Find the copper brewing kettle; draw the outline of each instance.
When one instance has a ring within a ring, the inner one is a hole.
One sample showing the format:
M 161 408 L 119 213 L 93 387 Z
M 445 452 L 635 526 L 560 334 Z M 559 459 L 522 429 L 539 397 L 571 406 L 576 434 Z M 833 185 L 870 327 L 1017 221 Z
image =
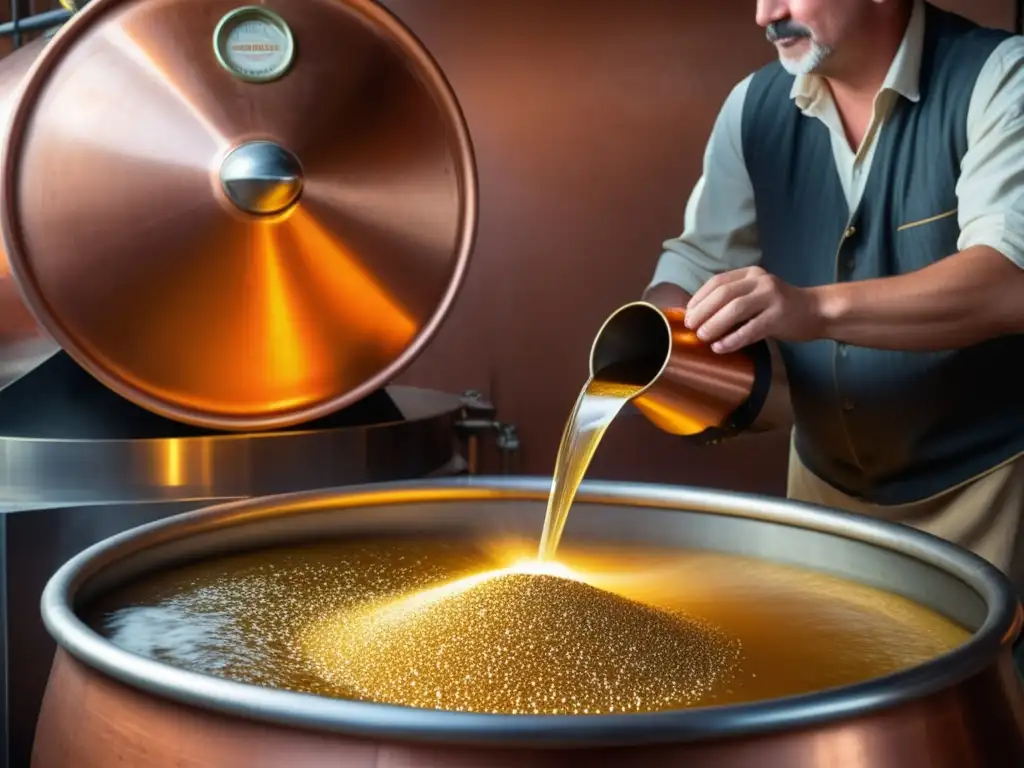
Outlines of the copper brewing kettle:
M 786 426 L 791 422 L 788 388 L 781 359 L 767 342 L 762 341 L 733 353 L 717 354 L 684 325 L 685 309 L 662 309 L 648 302 L 640 301 L 627 304 L 614 311 L 601 326 L 591 348 L 590 375 L 599 378 L 602 370 L 614 370 L 618 381 L 626 371 L 633 380 L 625 383 L 641 385 L 642 389 L 632 399 L 632 404 L 660 429 L 698 443 L 711 444 L 748 432 L 764 432 Z
M 6 253 L 0 259 L 0 387 L 17 378 L 62 348 L 95 377 L 127 399 L 170 418 L 221 429 L 261 429 L 299 423 L 342 408 L 390 382 L 433 338 L 457 295 L 469 262 L 477 220 L 477 185 L 470 137 L 452 89 L 423 45 L 394 16 L 372 0 L 273 0 L 250 6 L 231 0 L 93 0 L 51 39 L 36 41 L 0 62 L 0 116 L 9 127 L 2 139 L 0 220 Z

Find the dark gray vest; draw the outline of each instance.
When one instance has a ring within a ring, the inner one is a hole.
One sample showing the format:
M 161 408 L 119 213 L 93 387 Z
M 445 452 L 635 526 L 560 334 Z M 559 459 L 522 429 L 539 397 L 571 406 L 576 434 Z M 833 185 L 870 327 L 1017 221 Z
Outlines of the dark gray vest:
M 850 212 L 835 167 L 828 129 L 817 119 L 803 116 L 789 96 L 794 79 L 776 62 L 753 75 L 743 113 L 743 149 L 754 193 L 764 269 L 797 286 L 813 286 L 903 274 L 915 271 L 956 252 L 959 230 L 956 215 L 901 228 L 957 209 L 955 189 L 966 147 L 966 116 L 974 84 L 987 58 L 1009 33 L 986 29 L 928 5 L 919 102 L 901 98 L 881 132 L 861 204 Z M 1024 336 L 1008 336 L 963 350 L 935 353 L 907 353 L 846 346 L 827 341 L 781 345 L 790 381 L 796 420 L 796 446 L 802 460 L 817 475 L 848 494 L 879 504 L 898 504 L 923 499 L 973 477 L 1024 450 Z

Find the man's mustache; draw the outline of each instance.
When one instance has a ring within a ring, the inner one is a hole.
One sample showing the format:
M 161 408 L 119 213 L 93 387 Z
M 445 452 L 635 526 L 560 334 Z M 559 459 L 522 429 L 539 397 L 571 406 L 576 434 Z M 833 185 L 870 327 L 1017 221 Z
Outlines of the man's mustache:
M 773 43 L 783 39 L 806 38 L 812 37 L 812 33 L 810 29 L 790 19 L 784 19 L 779 21 L 770 23 L 766 29 L 766 36 L 769 41 Z

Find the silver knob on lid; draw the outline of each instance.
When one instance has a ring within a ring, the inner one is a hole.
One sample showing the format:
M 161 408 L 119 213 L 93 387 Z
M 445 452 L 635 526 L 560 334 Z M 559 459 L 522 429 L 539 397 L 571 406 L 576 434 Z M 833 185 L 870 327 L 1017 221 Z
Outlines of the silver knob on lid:
M 254 141 L 239 145 L 224 158 L 220 171 L 220 180 L 224 193 L 241 210 L 252 215 L 272 215 L 284 211 L 298 200 L 303 186 L 302 169 L 298 159 L 290 152 L 274 142 L 266 141 Z

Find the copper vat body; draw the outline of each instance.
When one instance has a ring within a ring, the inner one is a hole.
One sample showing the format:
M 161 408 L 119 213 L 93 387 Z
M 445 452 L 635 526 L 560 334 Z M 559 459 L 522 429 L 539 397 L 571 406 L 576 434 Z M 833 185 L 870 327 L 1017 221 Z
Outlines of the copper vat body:
M 717 354 L 685 326 L 685 310 L 660 308 L 650 302 L 640 301 L 627 304 L 615 310 L 601 326 L 592 344 L 589 363 L 591 376 L 599 376 L 602 369 L 625 370 L 644 388 L 631 403 L 656 426 L 668 433 L 712 444 L 746 431 L 762 432 L 786 426 L 791 419 L 784 368 L 776 352 L 764 341 L 730 354 Z
M 780 500 L 715 491 L 623 483 L 585 482 L 566 530 L 566 539 L 603 545 L 652 543 L 765 558 L 884 588 L 936 610 L 972 631 L 968 642 L 924 664 L 853 685 L 755 703 L 640 714 L 575 716 L 489 715 L 388 706 L 271 689 L 194 673 L 125 651 L 91 630 L 74 612 L 94 596 L 157 567 L 267 545 L 339 537 L 458 534 L 472 536 L 536 534 L 542 519 L 550 478 L 477 478 L 387 485 L 256 499 L 210 508 L 138 528 L 98 544 L 69 561 L 51 580 L 41 601 L 45 624 L 59 645 L 38 724 L 33 761 L 34 768 L 99 768 L 121 763 L 135 768 L 372 765 L 432 766 L 679 765 L 701 768 L 813 768 L 836 764 L 848 768 L 997 768 L 1024 763 L 1024 690 L 1012 664 L 1011 647 L 1022 629 L 1021 607 L 1010 584 L 995 568 L 957 547 L 909 528 Z
M 469 134 L 454 94 L 428 51 L 386 9 L 369 0 L 279 0 L 253 7 L 231 0 L 95 0 L 48 41 L 36 41 L 0 62 L 0 114 L 9 126 L 3 141 L 1 216 L 6 254 L 0 261 L 0 387 L 17 378 L 62 348 L 105 385 L 138 405 L 178 421 L 230 431 L 268 429 L 297 424 L 337 411 L 387 384 L 417 357 L 443 323 L 465 277 L 476 229 L 478 185 Z

